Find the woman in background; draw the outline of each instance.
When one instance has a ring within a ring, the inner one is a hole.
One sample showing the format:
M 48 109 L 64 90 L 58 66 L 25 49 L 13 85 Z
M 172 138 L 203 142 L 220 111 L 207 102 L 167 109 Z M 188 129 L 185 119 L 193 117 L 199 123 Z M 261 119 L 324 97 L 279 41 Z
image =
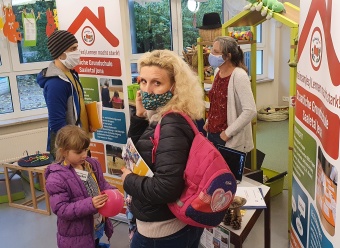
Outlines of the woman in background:
M 210 107 L 204 128 L 207 132 L 208 138 L 215 146 L 220 145 L 235 149 L 244 152 L 250 152 L 254 147 L 252 135 L 251 122 L 257 113 L 254 98 L 252 93 L 250 81 L 247 73 L 247 69 L 244 64 L 244 54 L 234 38 L 227 36 L 222 37 L 218 37 L 214 40 L 213 47 L 209 56 L 209 62 L 212 67 L 219 69 L 215 77 L 213 85 L 209 93 Z
M 110 108 L 112 107 L 110 99 L 109 86 L 109 84 L 107 80 L 104 83 L 103 87 L 102 85 L 101 95 L 102 99 L 102 103 L 103 107 L 107 107 Z

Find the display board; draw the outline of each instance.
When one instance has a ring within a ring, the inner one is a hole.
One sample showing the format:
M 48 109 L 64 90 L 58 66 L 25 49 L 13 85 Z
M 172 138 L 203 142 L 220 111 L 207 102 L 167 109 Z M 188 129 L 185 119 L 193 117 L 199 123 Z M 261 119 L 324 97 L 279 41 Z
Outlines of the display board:
M 92 157 L 96 158 L 100 161 L 105 177 L 111 184 L 116 186 L 123 192 L 122 182 L 120 178 L 123 161 L 121 155 L 123 143 L 125 145 L 127 138 L 127 129 L 129 125 L 129 110 L 127 94 L 127 83 L 125 63 L 124 58 L 124 44 L 128 43 L 123 41 L 122 20 L 120 1 L 103 0 L 99 1 L 83 0 L 85 1 L 69 0 L 57 0 L 57 5 L 59 24 L 59 29 L 67 30 L 74 34 L 78 41 L 78 47 L 81 53 L 81 60 L 80 65 L 75 68 L 79 72 L 84 91 L 86 102 L 99 101 L 109 93 L 111 104 L 103 106 L 102 116 L 103 120 L 103 128 L 94 133 L 90 148 Z M 104 84 L 109 84 L 106 89 Z M 125 216 L 123 213 L 121 217 Z
M 230 248 L 230 234 L 229 230 L 219 226 L 218 227 L 210 228 L 205 228 L 201 237 L 200 242 L 201 246 L 205 248 Z
M 340 247 L 337 237 L 339 233 L 339 219 L 336 214 L 339 205 L 337 201 L 337 188 L 339 164 L 339 107 L 339 83 L 338 74 L 340 67 L 339 59 L 340 51 L 340 37 L 337 26 L 340 20 L 339 12 L 340 8 L 340 1 L 314 0 L 300 0 L 300 17 L 298 51 L 298 60 L 296 94 L 295 102 L 296 106 L 294 132 L 293 173 L 292 201 L 290 247 L 304 247 L 317 248 Z

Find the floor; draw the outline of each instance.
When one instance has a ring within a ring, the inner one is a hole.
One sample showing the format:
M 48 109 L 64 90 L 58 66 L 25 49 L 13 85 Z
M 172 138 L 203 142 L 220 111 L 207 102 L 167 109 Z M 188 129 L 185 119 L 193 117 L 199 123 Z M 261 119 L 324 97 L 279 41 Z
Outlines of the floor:
M 264 168 L 270 169 L 280 173 L 288 170 L 288 136 L 289 130 L 288 128 L 289 124 L 288 120 L 281 121 L 277 122 L 269 122 L 257 120 L 256 139 L 256 148 L 265 154 L 262 166 Z M 288 181 L 286 176 L 284 183 L 284 188 L 287 189 L 288 187 Z
M 7 203 L 0 204 L 0 248 L 56 248 L 56 215 L 47 216 L 19 209 L 9 207 Z M 288 212 L 288 191 L 283 189 L 283 193 L 276 196 L 271 199 L 271 246 L 277 248 L 288 248 L 288 222 L 287 218 Z M 113 220 L 115 230 L 111 242 L 111 248 L 129 248 L 128 233 L 128 229 L 127 224 Z M 258 221 L 244 243 L 244 248 L 263 248 L 264 244 L 263 235 L 264 237 L 263 218 L 261 215 Z M 29 190 L 27 183 L 24 182 L 26 191 L 28 194 Z M 108 241 L 103 239 L 102 241 Z

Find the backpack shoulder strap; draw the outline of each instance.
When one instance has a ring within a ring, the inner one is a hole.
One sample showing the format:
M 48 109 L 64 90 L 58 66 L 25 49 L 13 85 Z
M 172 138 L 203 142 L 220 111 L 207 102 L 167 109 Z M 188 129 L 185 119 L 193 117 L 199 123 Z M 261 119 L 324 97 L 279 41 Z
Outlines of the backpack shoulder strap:
M 153 164 L 155 162 L 155 158 L 156 152 L 158 146 L 160 135 L 160 133 L 161 121 L 163 117 L 170 113 L 176 113 L 182 115 L 183 119 L 184 117 L 188 123 L 191 127 L 194 132 L 195 136 L 200 133 L 196 126 L 190 117 L 184 113 L 180 112 L 167 111 L 169 112 L 165 113 L 159 121 L 155 129 L 154 136 L 154 138 L 150 137 L 151 140 L 153 144 L 152 155 L 152 160 Z

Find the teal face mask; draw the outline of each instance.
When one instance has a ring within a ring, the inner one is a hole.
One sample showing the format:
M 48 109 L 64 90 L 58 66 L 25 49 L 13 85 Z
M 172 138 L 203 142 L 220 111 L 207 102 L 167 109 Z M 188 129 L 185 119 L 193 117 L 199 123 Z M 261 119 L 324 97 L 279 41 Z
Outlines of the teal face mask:
M 150 94 L 146 92 L 142 91 L 141 90 L 142 103 L 145 109 L 148 110 L 156 110 L 156 109 L 165 105 L 166 105 L 173 96 L 171 89 L 165 93 L 161 94 L 156 94 L 152 93 Z

